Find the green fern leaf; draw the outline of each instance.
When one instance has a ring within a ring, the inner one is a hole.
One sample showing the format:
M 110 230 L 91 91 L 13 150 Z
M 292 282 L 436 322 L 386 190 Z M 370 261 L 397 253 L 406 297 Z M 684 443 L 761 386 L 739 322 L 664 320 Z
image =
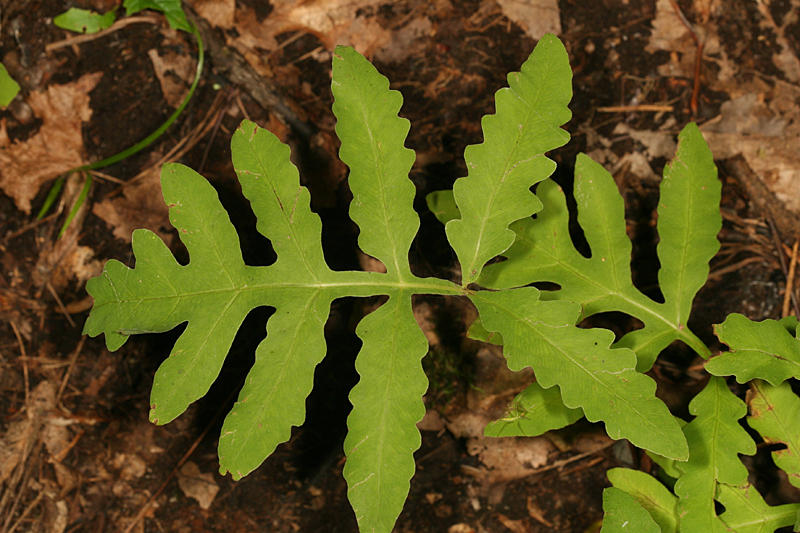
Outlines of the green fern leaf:
M 365 341 L 355 367 L 362 378 L 349 395 L 353 408 L 348 420 L 348 432 L 344 445 L 347 460 L 344 470 L 344 476 L 348 483 L 348 496 L 355 513 L 361 532 L 390 531 L 403 506 L 415 468 L 413 453 L 422 443 L 416 425 L 426 412 L 422 400 L 428 383 L 420 362 L 428 348 L 427 340 L 415 322 L 408 293 L 398 291 L 383 305 L 360 322 L 357 329 L 357 335 Z
M 364 344 L 356 365 L 363 378 L 353 391 L 346 471 L 354 510 L 364 531 L 390 531 L 404 501 L 414 469 L 413 454 L 420 441 L 416 423 L 425 414 L 421 398 L 428 384 L 419 364 L 427 349 L 424 336 L 415 324 L 410 302 L 414 293 L 461 294 L 464 290 L 444 280 L 415 278 L 410 272 L 407 255 L 419 222 L 412 208 L 414 189 L 407 176 L 414 155 L 402 147 L 409 124 L 396 116 L 401 100 L 372 66 L 352 50 L 339 48 L 333 74 L 343 158 L 350 164 L 354 219 L 361 225 L 360 245 L 387 265 L 388 272 L 333 272 L 326 264 L 322 253 L 320 218 L 309 209 L 310 198 L 289 158 L 289 149 L 270 133 L 244 121 L 232 139 L 232 157 L 242 188 L 257 218 L 257 229 L 271 241 L 279 260 L 267 267 L 252 267 L 244 264 L 237 236 L 211 185 L 197 173 L 178 164 L 164 167 L 161 183 L 172 223 L 189 252 L 190 264 L 181 267 L 154 233 L 137 230 L 132 241 L 137 264 L 133 270 L 113 260 L 106 264 L 103 275 L 88 282 L 87 289 L 96 301 L 84 330 L 92 336 L 104 332 L 110 350 L 120 347 L 129 334 L 168 330 L 185 321 L 189 324 L 156 374 L 151 397 L 151 420 L 161 425 L 175 418 L 206 391 L 217 376 L 238 327 L 250 309 L 266 304 L 276 307 L 238 400 L 224 421 L 219 446 L 221 472 L 230 471 L 237 480 L 257 467 L 304 420 L 304 403 L 313 383 L 314 366 L 325 356 L 323 328 L 332 300 L 345 296 L 390 295 L 389 301 L 362 321 L 357 330 Z M 358 94 L 358 87 L 368 87 L 375 99 L 358 102 L 348 96 Z M 387 322 L 393 325 L 390 338 L 384 333 Z M 352 156 L 361 151 L 372 156 L 359 159 Z
M 738 533 L 770 533 L 779 528 L 791 526 L 795 523 L 797 515 L 800 511 L 800 504 L 787 504 L 775 506 L 768 506 L 754 486 L 748 485 L 740 487 L 723 484 L 719 484 L 717 492 L 717 500 L 724 505 L 726 510 L 720 517 L 730 531 Z
M 528 217 L 541 206 L 529 188 L 552 172 L 553 165 L 543 153 L 566 142 L 566 133 L 559 128 L 568 118 L 570 71 L 563 46 L 552 35 L 542 39 L 521 73 L 509 76 L 510 88 L 497 93 L 497 114 L 484 120 L 485 143 L 466 151 L 470 176 L 459 181 L 454 197 L 463 218 L 449 222 L 447 234 L 465 270 L 461 284 L 413 275 L 407 257 L 420 222 L 413 209 L 414 188 L 407 177 L 415 156 L 403 146 L 410 125 L 397 115 L 403 99 L 367 61 L 350 48 L 336 48 L 332 84 L 341 158 L 350 167 L 351 217 L 360 228 L 359 247 L 385 265 L 387 272 L 332 271 L 322 255 L 320 218 L 310 210 L 310 193 L 301 185 L 287 146 L 252 122 L 244 121 L 232 138 L 232 158 L 241 187 L 257 219 L 257 230 L 271 241 L 278 259 L 269 266 L 248 266 L 243 262 L 238 237 L 212 186 L 197 173 L 181 165 L 166 165 L 162 171 L 162 187 L 172 223 L 189 254 L 189 263 L 181 266 L 154 233 L 140 229 L 133 235 L 134 269 L 109 260 L 102 274 L 86 285 L 95 303 L 84 330 L 91 336 L 105 334 L 108 349 L 118 349 L 131 334 L 166 331 L 185 323 L 186 327 L 154 378 L 150 418 L 161 425 L 173 419 L 207 391 L 218 374 L 236 332 L 251 308 L 267 305 L 276 308 L 236 402 L 224 420 L 219 443 L 220 469 L 238 479 L 255 469 L 305 419 L 304 402 L 312 387 L 314 368 L 325 355 L 323 327 L 334 299 L 350 296 L 386 296 L 389 300 L 362 320 L 355 331 L 364 343 L 355 363 L 361 379 L 352 391 L 344 471 L 349 497 L 362 531 L 389 532 L 402 508 L 414 470 L 413 454 L 421 442 L 416 424 L 425 412 L 421 397 L 428 385 L 419 362 L 426 353 L 425 338 L 415 323 L 410 301 L 414 294 L 467 295 L 482 315 L 473 332 L 504 343 L 505 355 L 512 370 L 533 366 L 539 384 L 527 394 L 538 394 L 552 406 L 558 396 L 563 397 L 562 424 L 584 412 L 589 420 L 605 422 L 608 433 L 671 459 L 686 460 L 689 449 L 678 422 L 655 396 L 655 382 L 635 370 L 637 356 L 628 348 L 611 349 L 612 332 L 577 328 L 581 303 L 543 300 L 537 288 L 477 291 L 465 287 L 478 278 L 485 262 L 506 250 L 514 240 L 513 221 Z M 681 281 L 679 298 L 684 298 L 691 283 Z M 625 272 L 615 279 L 628 281 Z
M 559 127 L 570 119 L 571 114 L 567 106 L 571 98 L 571 69 L 564 46 L 555 36 L 548 34 L 541 39 L 519 73 L 513 73 L 508 76 L 509 87 L 496 92 L 496 114 L 485 116 L 482 121 L 484 140 L 482 144 L 467 147 L 464 154 L 469 176 L 456 180 L 453 191 L 460 213 L 460 218 L 450 221 L 446 227 L 447 236 L 458 257 L 462 272 L 462 285 L 466 286 L 477 280 L 485 263 L 510 248 L 516 236 L 508 227 L 512 222 L 532 215 L 541 209 L 541 204 L 529 190 L 534 184 L 548 177 L 555 170 L 556 164 L 543 154 L 564 145 L 570 136 Z
M 789 382 L 784 382 L 776 387 L 759 380 L 752 382 L 752 387 L 748 394 L 748 402 L 750 410 L 750 415 L 747 420 L 749 425 L 758 432 L 766 443 L 783 443 L 786 448 L 772 452 L 774 463 L 787 474 L 789 482 L 796 487 L 800 488 L 800 398 L 793 392 Z
M 686 126 L 679 135 L 678 148 L 675 159 L 666 166 L 660 190 L 657 227 L 660 239 L 657 250 L 660 263 L 659 282 L 670 317 L 681 329 L 686 328 L 694 296 L 705 283 L 709 272 L 709 262 L 717 252 L 720 246 L 717 235 L 721 228 L 722 220 L 719 208 L 721 189 L 712 155 L 706 144 L 698 127 L 693 123 Z
M 678 520 L 676 508 L 677 504 L 677 499 L 666 487 L 653 477 L 643 472 L 625 468 L 612 468 L 607 471 L 607 476 L 613 487 L 621 490 L 632 496 L 650 515 L 660 528 L 661 533 L 673 533 L 677 531 Z
M 511 407 L 504 417 L 487 425 L 484 430 L 484 435 L 494 437 L 535 436 L 570 425 L 582 417 L 584 413 L 579 409 L 570 409 L 563 404 L 558 387 L 553 387 L 545 389 L 535 381 L 516 396 L 511 403 Z
M 753 379 L 763 379 L 775 386 L 791 377 L 800 379 L 800 340 L 792 335 L 783 323 L 773 320 L 766 320 L 759 322 L 752 321 L 740 314 L 730 314 L 723 323 L 715 326 L 715 333 L 721 341 L 730 347 L 730 351 L 713 358 L 706 363 L 706 370 L 713 375 L 735 375 L 738 383 L 744 383 Z
M 722 378 L 712 377 L 706 386 L 692 401 L 689 406 L 690 413 L 696 417 L 682 429 L 689 444 L 689 462 L 676 465 L 683 473 L 676 482 L 674 490 L 679 499 L 678 508 L 680 532 L 718 532 L 726 531 L 725 525 L 716 514 L 714 505 L 717 483 L 740 485 L 747 481 L 747 471 L 737 454 L 753 455 L 756 450 L 754 441 L 737 422 L 746 414 L 746 406 L 730 391 Z
M 601 533 L 625 533 L 629 532 L 658 533 L 662 530 L 653 518 L 637 499 L 625 492 L 614 487 L 603 490 L 603 505 L 604 515 Z
M 683 208 L 659 207 L 659 254 L 664 256 L 659 277 L 664 283 L 665 303 L 654 302 L 634 287 L 630 274 L 631 245 L 625 230 L 623 202 L 611 174 L 582 153 L 576 161 L 574 193 L 578 210 L 578 219 L 591 249 L 592 257 L 586 258 L 576 251 L 569 235 L 566 202 L 560 188 L 550 181 L 543 182 L 536 191 L 545 207 L 536 220 L 522 219 L 511 226 L 518 238 L 505 255 L 507 261 L 489 265 L 479 281 L 483 285 L 495 288 L 518 287 L 534 282 L 547 281 L 559 284 L 562 289 L 554 294 L 556 298 L 581 302 L 584 317 L 607 311 L 621 311 L 641 319 L 645 326 L 624 336 L 616 346 L 634 349 L 639 359 L 637 367 L 641 372 L 649 369 L 662 349 L 675 340 L 682 340 L 704 357 L 711 355 L 703 343 L 685 326 L 694 296 L 708 275 L 708 262 L 720 247 L 716 236 L 722 224 L 719 212 L 720 186 L 711 154 L 696 126 L 690 123 L 679 135 L 679 145 L 674 161 L 666 168 L 659 206 L 674 206 L 676 197 L 691 197 L 693 208 L 700 216 Z M 669 256 L 678 246 L 683 263 L 679 263 Z
M 663 403 L 655 397 L 655 383 L 649 377 L 635 371 L 636 355 L 628 349 L 610 349 L 614 333 L 600 329 L 582 329 L 575 327 L 580 314 L 579 304 L 563 301 L 540 301 L 538 289 L 528 287 L 500 292 L 481 291 L 470 295 L 470 299 L 477 307 L 486 330 L 500 332 L 504 341 L 504 355 L 511 370 L 518 371 L 529 366 L 534 368 L 538 383 L 546 389 L 558 384 L 565 405 L 572 409 L 581 408 L 589 421 L 605 421 L 607 434 L 615 439 L 626 438 L 636 445 L 668 457 L 683 460 L 687 458 L 687 445 L 676 421 Z

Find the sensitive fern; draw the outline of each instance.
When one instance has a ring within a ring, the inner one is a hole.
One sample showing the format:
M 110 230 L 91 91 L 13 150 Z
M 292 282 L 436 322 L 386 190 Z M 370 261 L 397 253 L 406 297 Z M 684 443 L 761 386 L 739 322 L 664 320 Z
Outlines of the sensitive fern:
M 677 420 L 655 395 L 656 383 L 645 374 L 665 346 L 679 339 L 707 359 L 712 352 L 686 327 L 693 299 L 708 275 L 708 262 L 718 249 L 720 186 L 712 158 L 696 125 L 681 131 L 676 159 L 666 168 L 659 211 L 659 279 L 664 302 L 653 301 L 632 286 L 623 202 L 609 173 L 582 154 L 576 164 L 575 196 L 592 257 L 579 255 L 569 236 L 565 195 L 548 177 L 556 166 L 545 154 L 569 140 L 561 126 L 570 118 L 571 72 L 563 44 L 548 34 L 496 98 L 496 113 L 482 119 L 484 142 L 465 150 L 468 175 L 455 181 L 454 191 L 433 193 L 427 204 L 446 225 L 446 234 L 461 264 L 461 282 L 414 276 L 407 255 L 420 223 L 412 205 L 416 191 L 408 176 L 415 154 L 404 146 L 410 123 L 397 115 L 403 99 L 367 60 L 350 48 L 338 47 L 334 55 L 332 86 L 341 160 L 350 168 L 351 218 L 359 227 L 358 247 L 384 265 L 385 272 L 331 271 L 321 248 L 321 220 L 310 210 L 310 194 L 300 183 L 287 146 L 258 125 L 245 120 L 232 137 L 232 160 L 243 192 L 257 218 L 257 230 L 270 240 L 278 259 L 269 266 L 245 265 L 238 237 L 211 184 L 182 164 L 164 166 L 161 185 L 172 223 L 189 253 L 189 263 L 181 266 L 154 232 L 139 229 L 133 234 L 134 269 L 112 260 L 86 287 L 95 302 L 84 331 L 93 337 L 104 332 L 108 349 L 117 350 L 131 334 L 166 331 L 186 322 L 186 328 L 153 379 L 150 420 L 161 425 L 172 420 L 209 390 L 248 311 L 264 304 L 275 308 L 237 401 L 225 419 L 219 440 L 220 471 L 238 479 L 257 468 L 304 418 L 305 399 L 312 389 L 314 368 L 326 356 L 323 327 L 335 298 L 383 295 L 385 302 L 361 320 L 355 331 L 363 343 L 355 364 L 360 378 L 349 396 L 352 405 L 344 447 L 348 494 L 361 531 L 390 532 L 407 496 L 420 436 L 416 425 L 426 411 L 422 399 L 428 383 L 420 362 L 429 349 L 410 304 L 415 293 L 468 297 L 481 316 L 469 330 L 472 337 L 502 345 L 510 369 L 533 367 L 538 380 L 518 396 L 505 417 L 486 428 L 489 435 L 535 435 L 570 424 L 581 417 L 603 422 L 611 438 L 624 438 L 647 451 L 675 482 L 675 494 L 647 473 L 619 469 L 608 472 L 613 486 L 604 493 L 605 530 L 674 531 L 720 530 L 738 523 L 747 532 L 790 524 L 798 505 L 769 507 L 750 485 L 738 454 L 754 452 L 754 440 L 738 425 L 746 406 L 715 376 L 690 406 L 694 421 Z M 795 320 L 758 325 L 733 315 L 717 332 L 732 350 L 707 364 L 713 375 L 735 374 L 742 381 L 758 378 L 749 397 L 750 424 L 767 441 L 787 444 L 775 459 L 796 483 L 798 473 L 798 400 L 785 380 L 800 373 Z M 586 316 L 613 309 L 640 318 L 645 326 L 615 341 L 612 331 L 577 327 Z M 530 284 L 541 281 L 557 283 L 558 291 L 541 291 Z M 752 529 L 753 513 L 761 513 L 761 529 Z M 726 505 L 726 512 L 717 516 L 714 500 Z M 760 353 L 757 366 L 742 354 Z M 742 502 L 742 507 L 727 509 L 727 502 Z

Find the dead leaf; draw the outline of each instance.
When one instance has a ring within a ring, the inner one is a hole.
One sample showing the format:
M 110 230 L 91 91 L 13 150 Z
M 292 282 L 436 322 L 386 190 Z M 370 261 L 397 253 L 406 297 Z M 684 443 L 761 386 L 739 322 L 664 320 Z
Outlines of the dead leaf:
M 160 52 L 155 49 L 149 49 L 148 55 L 152 62 L 155 74 L 159 81 L 164 98 L 171 107 L 176 108 L 182 101 L 186 95 L 189 86 L 194 77 L 195 61 L 190 55 L 177 53 L 171 50 L 164 50 Z
M 797 119 L 800 112 L 778 115 L 767 106 L 762 98 L 752 94 L 746 94 L 722 104 L 719 120 L 707 122 L 701 129 L 716 159 L 727 159 L 741 153 L 750 167 L 761 179 L 770 191 L 793 213 L 800 215 L 800 197 L 797 193 L 797 184 L 800 180 L 800 153 L 797 149 L 800 144 L 800 124 Z
M 38 132 L 25 141 L 10 143 L 5 127 L 5 122 L 0 122 L 0 188 L 13 199 L 17 207 L 26 214 L 31 212 L 30 203 L 42 185 L 60 175 L 86 162 L 83 155 L 82 125 L 91 118 L 89 92 L 97 85 L 103 73 L 86 74 L 75 82 L 62 85 L 52 85 L 43 91 L 33 91 L 28 98 L 28 103 L 42 123 Z
M 374 13 L 383 0 L 288 0 L 275 4 L 271 14 L 260 22 L 254 10 L 250 8 L 237 9 L 235 15 L 238 37 L 228 39 L 228 45 L 236 48 L 261 75 L 267 76 L 272 73 L 263 51 L 273 52 L 281 49 L 277 39 L 278 35 L 289 32 L 297 32 L 315 35 L 322 43 L 325 50 L 330 52 L 339 44 L 350 45 L 369 58 L 379 49 L 393 44 L 391 32 L 383 28 L 370 13 Z M 324 54 L 315 56 L 322 61 L 327 61 L 330 56 Z
M 54 409 L 56 404 L 56 385 L 46 380 L 39 383 L 31 392 L 25 406 L 26 417 L 11 422 L 4 435 L 0 435 L 0 484 L 9 478 L 16 468 L 24 463 L 38 438 L 48 412 Z M 56 445 L 56 441 L 51 441 L 50 445 Z
M 520 26 L 532 39 L 539 40 L 546 33 L 561 34 L 560 14 L 557 0 L 497 0 L 505 16 Z
M 235 0 L 187 0 L 187 4 L 191 6 L 197 14 L 207 20 L 215 26 L 227 29 L 234 26 L 235 14 Z
M 135 183 L 125 186 L 121 196 L 106 199 L 93 205 L 92 212 L 110 226 L 115 237 L 126 242 L 130 242 L 133 230 L 137 228 L 149 228 L 156 232 L 169 243 L 172 239 L 165 230 L 170 227 L 169 223 L 168 210 L 164 203 L 160 183 L 160 168 L 153 167 Z
M 186 496 L 195 499 L 203 510 L 208 510 L 219 490 L 219 486 L 215 482 L 213 474 L 209 473 L 202 473 L 194 462 L 188 461 L 181 468 L 178 475 L 178 483 L 180 488 Z

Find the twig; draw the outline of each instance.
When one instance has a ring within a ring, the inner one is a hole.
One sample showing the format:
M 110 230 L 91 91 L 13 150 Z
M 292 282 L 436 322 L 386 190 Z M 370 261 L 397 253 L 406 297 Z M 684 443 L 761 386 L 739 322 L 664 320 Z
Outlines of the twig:
M 147 22 L 155 24 L 159 22 L 159 17 L 147 15 L 123 18 L 119 20 L 110 27 L 93 34 L 80 35 L 72 37 L 46 45 L 45 52 L 49 53 L 57 49 L 87 42 L 100 38 L 119 30 L 131 24 Z
M 770 212 L 765 212 L 766 218 L 769 224 L 781 267 L 782 272 L 783 272 L 788 284 L 788 280 L 789 274 L 782 248 L 782 242 L 777 227 Z M 793 304 L 793 308 L 796 316 L 800 317 L 800 307 L 795 296 L 794 291 L 789 292 Z
M 32 502 L 26 507 L 13 525 L 8 529 L 6 533 L 13 533 L 29 513 L 38 505 L 41 500 L 43 496 L 43 492 L 41 490 L 36 496 Z
M 18 342 L 23 366 L 25 400 L 26 406 L 28 401 L 30 389 L 29 378 L 29 374 L 27 362 L 27 355 L 24 343 L 17 326 L 15 322 L 11 320 L 10 324 Z
M 23 226 L 14 232 L 7 235 L 3 240 L 7 242 L 15 238 L 40 225 L 50 221 L 58 215 L 58 213 L 53 213 L 43 218 L 29 223 Z
M 698 103 L 698 97 L 700 85 L 700 75 L 702 64 L 702 57 L 704 45 L 695 31 L 692 25 L 685 16 L 675 0 L 669 0 L 679 19 L 689 32 L 696 45 L 696 54 L 695 58 L 693 88 L 690 103 L 690 108 L 693 116 L 697 115 Z
M 652 104 L 641 104 L 639 105 L 627 105 L 615 106 L 597 107 L 597 112 L 613 113 L 620 112 L 671 112 L 675 109 L 672 105 Z
M 47 289 L 56 301 L 57 305 L 66 318 L 68 322 L 73 328 L 77 327 L 75 323 L 72 319 L 69 313 L 51 283 L 48 281 L 46 284 Z
M 788 272 L 782 310 L 782 316 L 785 317 L 789 315 L 790 302 L 794 295 L 794 283 L 795 273 L 798 257 L 798 245 L 800 244 L 800 240 L 796 240 L 792 248 L 791 257 Z M 800 317 L 800 313 L 795 315 Z
M 86 338 L 84 334 L 81 338 L 70 359 L 68 367 L 64 375 L 56 397 L 56 405 L 60 401 L 69 379 L 72 370 L 85 342 Z
M 724 267 L 715 269 L 709 274 L 708 278 L 709 280 L 721 278 L 724 275 L 730 272 L 736 271 L 749 264 L 753 263 L 764 262 L 764 258 L 760 256 L 751 256 L 735 263 Z

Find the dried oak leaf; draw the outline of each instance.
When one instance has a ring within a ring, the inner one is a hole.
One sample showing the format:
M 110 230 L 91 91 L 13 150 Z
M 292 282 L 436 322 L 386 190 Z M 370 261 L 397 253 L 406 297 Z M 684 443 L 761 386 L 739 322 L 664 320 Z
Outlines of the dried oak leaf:
M 57 176 L 85 163 L 81 130 L 82 124 L 91 118 L 90 98 L 89 93 L 101 79 L 102 73 L 86 74 L 76 81 L 67 84 L 50 86 L 46 90 L 32 92 L 28 98 L 28 102 L 36 116 L 43 121 L 37 134 L 22 142 L 10 142 L 4 124 L 0 122 L 0 187 L 15 203 L 22 212 L 30 213 L 32 200 L 42 185 Z

